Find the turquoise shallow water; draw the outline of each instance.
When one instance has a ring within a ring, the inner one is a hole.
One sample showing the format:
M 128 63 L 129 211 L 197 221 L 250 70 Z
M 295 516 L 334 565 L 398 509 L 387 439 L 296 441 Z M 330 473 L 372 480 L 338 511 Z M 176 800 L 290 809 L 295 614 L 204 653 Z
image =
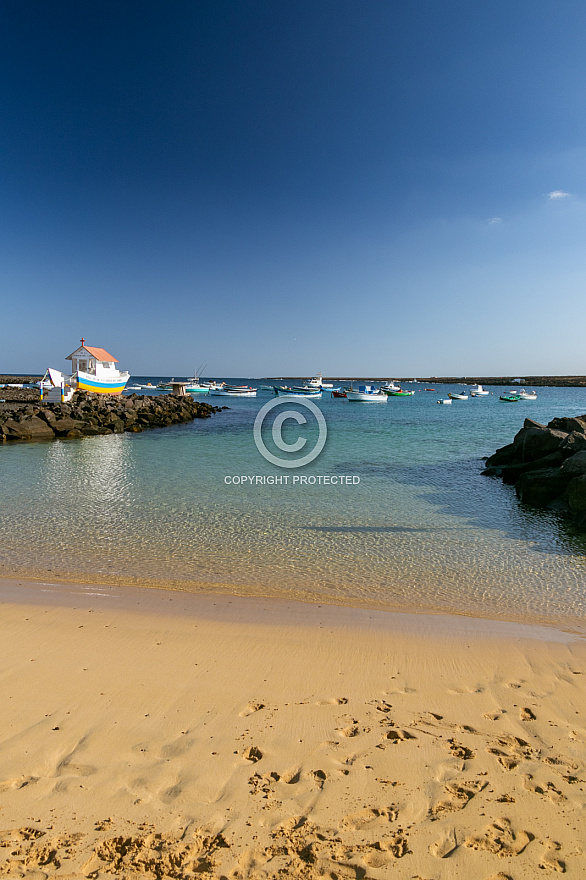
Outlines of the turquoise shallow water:
M 316 402 L 326 418 L 328 438 L 321 456 L 302 469 L 285 471 L 265 461 L 256 448 L 252 431 L 255 416 L 269 394 L 252 400 L 209 398 L 231 408 L 207 420 L 161 430 L 46 444 L 6 445 L 0 449 L 0 573 L 34 577 L 209 589 L 410 610 L 435 610 L 489 617 L 576 624 L 586 617 L 586 545 L 554 513 L 535 511 L 518 504 L 513 488 L 481 476 L 482 458 L 511 440 L 527 415 L 545 423 L 555 416 L 586 414 L 586 389 L 539 389 L 537 402 L 499 403 L 497 390 L 487 398 L 436 406 L 437 394 L 418 389 L 412 398 L 390 398 L 387 404 L 360 404 L 324 397 Z M 353 485 L 293 485 L 293 476 L 359 476 Z M 281 476 L 289 474 L 289 485 L 235 485 L 225 483 L 231 476 Z M 317 426 L 311 421 L 302 427 L 290 423 L 283 436 L 291 443 L 300 435 L 313 444 Z

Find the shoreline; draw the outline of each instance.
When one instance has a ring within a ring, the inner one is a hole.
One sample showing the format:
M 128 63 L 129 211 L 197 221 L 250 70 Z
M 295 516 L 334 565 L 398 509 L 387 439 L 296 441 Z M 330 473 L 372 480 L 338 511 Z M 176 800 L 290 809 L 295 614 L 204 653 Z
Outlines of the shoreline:
M 516 638 L 529 640 L 561 642 L 586 639 L 586 619 L 576 628 L 539 621 L 522 622 L 514 620 L 435 611 L 402 610 L 298 599 L 208 591 L 194 592 L 156 587 L 111 585 L 98 582 L 52 581 L 29 580 L 22 578 L 5 578 L 0 576 L 0 604 L 45 605 L 73 608 L 97 605 L 109 611 L 179 616 L 187 619 L 220 620 L 227 622 L 274 626 L 322 627 L 326 624 L 338 628 L 373 629 L 390 633 L 397 632 L 447 638 L 459 637 Z
M 437 620 L 475 621 L 490 629 L 491 625 L 534 627 L 586 637 L 586 615 L 569 617 L 548 617 L 532 614 L 530 619 L 509 613 L 483 615 L 469 611 L 444 610 L 438 605 L 414 606 L 407 608 L 384 603 L 362 602 L 357 598 L 353 601 L 341 596 L 336 597 L 299 592 L 295 597 L 286 597 L 278 591 L 264 592 L 257 584 L 250 585 L 250 592 L 245 592 L 240 585 L 228 584 L 212 581 L 168 581 L 163 585 L 160 581 L 137 578 L 135 583 L 128 578 L 98 578 L 90 573 L 86 578 L 74 574 L 59 576 L 50 571 L 51 579 L 46 581 L 47 575 L 0 571 L 0 603 L 4 590 L 10 585 L 25 584 L 34 590 L 34 585 L 56 589 L 64 594 L 77 588 L 90 591 L 98 588 L 112 595 L 114 591 L 127 592 L 128 598 L 138 595 L 159 594 L 165 597 L 171 595 L 205 603 L 211 596 L 220 603 L 243 603 L 243 607 L 256 607 L 253 603 L 268 603 L 274 609 L 296 606 L 305 609 L 304 613 L 311 615 L 316 608 L 332 608 L 334 613 L 350 615 L 357 613 L 379 615 L 390 620 L 394 614 L 405 621 L 409 616 L 420 620 L 427 617 Z

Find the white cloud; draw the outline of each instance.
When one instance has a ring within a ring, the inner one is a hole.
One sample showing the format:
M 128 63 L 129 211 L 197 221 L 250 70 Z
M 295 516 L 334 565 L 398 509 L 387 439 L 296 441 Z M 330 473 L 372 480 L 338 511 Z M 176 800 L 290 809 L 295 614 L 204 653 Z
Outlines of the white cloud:
M 570 193 L 559 190 L 554 190 L 548 194 L 548 199 L 553 200 L 562 199 L 570 196 Z
M 497 224 L 502 222 L 502 218 L 498 217 L 493 217 L 488 220 L 489 225 Z

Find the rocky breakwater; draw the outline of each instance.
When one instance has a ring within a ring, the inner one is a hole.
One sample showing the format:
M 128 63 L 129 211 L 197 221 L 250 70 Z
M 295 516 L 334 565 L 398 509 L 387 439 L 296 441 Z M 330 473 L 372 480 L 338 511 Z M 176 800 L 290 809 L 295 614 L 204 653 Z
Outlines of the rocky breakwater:
M 486 460 L 485 475 L 499 477 L 506 483 L 515 486 L 516 493 L 522 502 L 538 507 L 548 507 L 567 512 L 581 531 L 586 531 L 586 415 L 578 417 L 555 418 L 546 425 L 525 418 L 524 426 L 515 436 L 513 442 L 499 449 Z
M 48 440 L 129 432 L 140 432 L 148 428 L 156 428 L 189 422 L 196 418 L 206 418 L 221 409 L 195 400 L 190 396 L 161 395 L 154 397 L 132 395 L 127 397 L 98 397 L 78 392 L 70 403 L 5 404 L 0 411 L 0 442 L 42 440 Z

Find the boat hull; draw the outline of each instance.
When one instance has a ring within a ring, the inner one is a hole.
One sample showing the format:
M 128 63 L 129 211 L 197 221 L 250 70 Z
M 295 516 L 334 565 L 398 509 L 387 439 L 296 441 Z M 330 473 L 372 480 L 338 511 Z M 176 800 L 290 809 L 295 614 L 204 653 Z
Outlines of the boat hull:
M 187 386 L 185 390 L 190 394 L 207 395 L 210 393 L 210 389 L 206 387 L 198 386 Z
M 346 396 L 349 401 L 356 402 L 387 402 L 388 398 L 387 394 L 383 393 L 371 393 L 351 391 L 347 390 L 346 392 Z
M 86 373 L 81 372 L 77 372 L 72 378 L 76 385 L 77 390 L 80 390 L 94 393 L 105 394 L 121 394 L 124 390 L 130 377 L 129 373 L 121 374 L 118 378 L 108 379 L 96 379 L 96 377 Z
M 278 388 L 280 389 L 275 389 L 277 396 L 295 396 L 307 398 L 322 398 L 322 390 L 308 391 L 300 389 L 282 389 Z
M 252 391 L 218 390 L 210 390 L 209 393 L 210 396 L 215 396 L 242 397 L 249 398 L 256 397 L 257 393 L 256 388 Z

